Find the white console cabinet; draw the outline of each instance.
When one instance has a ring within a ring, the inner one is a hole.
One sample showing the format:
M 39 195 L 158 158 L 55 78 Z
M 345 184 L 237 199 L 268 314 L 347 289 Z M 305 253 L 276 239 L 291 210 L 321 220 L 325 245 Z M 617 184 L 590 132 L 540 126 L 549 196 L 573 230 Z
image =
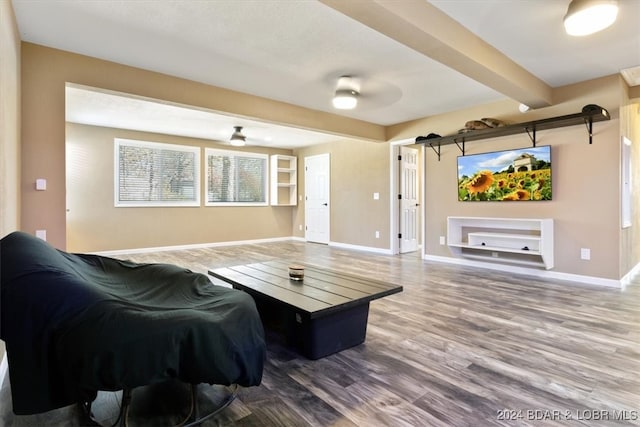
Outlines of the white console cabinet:
M 464 217 L 447 217 L 447 239 L 449 248 L 454 255 L 488 261 L 539 267 L 550 269 L 554 267 L 553 242 L 553 219 Z

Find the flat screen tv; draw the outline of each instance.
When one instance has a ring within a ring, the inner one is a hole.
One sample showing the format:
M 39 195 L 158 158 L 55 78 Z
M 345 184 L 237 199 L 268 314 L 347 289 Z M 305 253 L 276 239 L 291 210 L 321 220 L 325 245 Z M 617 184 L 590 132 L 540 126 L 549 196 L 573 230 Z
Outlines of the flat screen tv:
M 458 201 L 543 201 L 552 199 L 552 191 L 551 178 L 552 174 L 551 161 L 551 146 L 545 146 L 534 147 L 461 156 L 457 158 L 458 176 Z

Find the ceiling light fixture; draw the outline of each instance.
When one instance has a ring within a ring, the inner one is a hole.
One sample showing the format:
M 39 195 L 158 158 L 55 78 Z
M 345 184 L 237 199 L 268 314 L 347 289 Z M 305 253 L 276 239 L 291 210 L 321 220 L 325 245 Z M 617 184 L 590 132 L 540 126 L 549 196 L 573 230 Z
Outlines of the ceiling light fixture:
M 591 34 L 602 30 L 613 24 L 616 19 L 618 11 L 618 0 L 572 0 L 564 18 L 564 24 L 566 32 L 570 35 L 577 36 L 582 36 Z
M 246 138 L 242 133 L 242 126 L 234 126 L 234 131 L 232 135 L 231 136 L 230 141 L 231 145 L 236 146 L 244 146 L 245 144 Z
M 332 101 L 333 105 L 337 109 L 353 109 L 357 106 L 358 96 L 358 92 L 348 89 L 339 89 L 341 90 L 336 90 L 335 95 Z
M 357 106 L 359 94 L 358 90 L 357 83 L 351 76 L 343 76 L 339 78 L 336 91 L 332 101 L 333 105 L 336 109 L 353 109 Z
M 530 107 L 527 105 L 523 103 L 520 103 L 518 108 L 521 113 L 525 113 L 529 111 Z

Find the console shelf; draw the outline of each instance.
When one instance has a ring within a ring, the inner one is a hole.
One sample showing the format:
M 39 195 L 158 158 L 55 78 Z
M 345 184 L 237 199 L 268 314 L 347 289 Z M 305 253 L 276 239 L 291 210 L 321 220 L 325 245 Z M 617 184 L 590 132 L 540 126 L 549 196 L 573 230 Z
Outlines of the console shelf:
M 601 121 L 610 120 L 609 112 L 605 109 L 596 105 L 592 104 L 584 107 L 582 112 L 573 114 L 532 121 L 510 125 L 480 130 L 475 130 L 459 134 L 430 138 L 420 136 L 415 139 L 415 144 L 424 144 L 430 146 L 436 153 L 440 161 L 440 150 L 441 146 L 446 145 L 456 144 L 461 151 L 463 156 L 465 153 L 465 142 L 480 140 L 523 133 L 527 133 L 532 141 L 535 148 L 536 142 L 536 132 L 540 130 L 544 130 L 581 124 L 585 124 L 587 128 L 590 145 L 592 143 L 593 129 L 593 123 Z
M 479 259 L 489 261 L 540 267 L 550 269 L 554 267 L 553 254 L 553 219 L 499 218 L 467 217 L 448 217 L 448 239 L 448 245 L 452 253 L 457 256 Z

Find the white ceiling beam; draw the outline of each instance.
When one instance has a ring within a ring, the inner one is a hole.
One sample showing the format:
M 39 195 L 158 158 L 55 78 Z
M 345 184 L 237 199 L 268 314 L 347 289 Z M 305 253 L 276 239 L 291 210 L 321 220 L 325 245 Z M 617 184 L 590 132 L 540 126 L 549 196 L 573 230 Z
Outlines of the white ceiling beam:
M 549 106 L 553 103 L 552 88 L 440 10 L 425 0 L 319 0 L 324 4 L 424 55 L 445 65 L 510 98 L 534 108 Z

